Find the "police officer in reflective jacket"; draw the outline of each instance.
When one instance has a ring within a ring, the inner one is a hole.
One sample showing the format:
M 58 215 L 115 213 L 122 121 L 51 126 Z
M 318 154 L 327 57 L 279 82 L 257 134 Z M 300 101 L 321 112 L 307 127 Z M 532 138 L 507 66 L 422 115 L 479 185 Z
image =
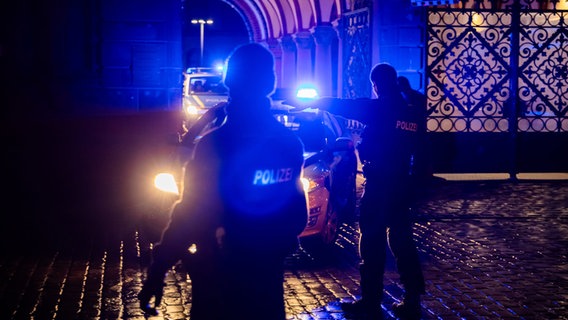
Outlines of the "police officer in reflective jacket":
M 318 107 L 326 108 L 330 112 L 361 121 L 366 125 L 357 149 L 362 163 L 365 180 L 364 192 L 360 205 L 360 236 L 359 250 L 362 261 L 360 265 L 361 287 L 361 300 L 351 303 L 343 303 L 342 307 L 346 314 L 360 316 L 364 319 L 382 319 L 381 303 L 383 292 L 383 279 L 385 268 L 387 243 L 393 253 L 405 292 L 401 302 L 392 306 L 397 317 L 408 319 L 419 318 L 421 313 L 420 302 L 420 295 L 424 293 L 425 285 L 420 263 L 412 234 L 412 221 L 409 209 L 413 203 L 416 182 L 413 177 L 413 159 L 419 140 L 419 133 L 422 128 L 421 113 L 415 108 L 409 107 L 400 93 L 397 84 L 397 72 L 391 65 L 383 63 L 375 66 L 371 71 L 370 78 L 377 99 L 345 99 L 323 98 L 313 103 Z
M 297 248 L 299 235 L 306 226 L 308 214 L 306 196 L 300 180 L 303 166 L 303 145 L 297 137 L 274 118 L 270 110 L 271 102 L 268 96 L 273 92 L 275 85 L 274 59 L 270 51 L 258 44 L 247 44 L 236 48 L 228 59 L 224 83 L 229 88 L 230 98 L 226 106 L 227 119 L 221 127 L 203 136 L 195 147 L 193 158 L 186 167 L 183 197 L 173 211 L 171 221 L 155 251 L 154 258 L 141 294 L 141 307 L 145 307 L 152 296 L 160 296 L 165 272 L 176 261 L 186 256 L 188 246 L 195 242 L 197 251 L 187 265 L 192 284 L 192 301 L 191 319 L 285 319 L 283 279 L 285 258 Z

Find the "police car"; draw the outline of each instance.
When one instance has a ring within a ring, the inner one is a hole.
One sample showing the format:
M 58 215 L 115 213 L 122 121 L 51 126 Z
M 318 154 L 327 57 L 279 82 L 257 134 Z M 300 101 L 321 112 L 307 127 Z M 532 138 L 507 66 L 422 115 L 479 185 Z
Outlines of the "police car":
M 308 197 L 309 216 L 307 225 L 300 235 L 300 240 L 303 248 L 315 256 L 325 252 L 335 243 L 341 223 L 354 220 L 356 205 L 356 187 L 357 161 L 355 150 L 355 144 L 363 127 L 361 123 L 335 115 L 323 110 L 311 109 L 296 111 L 293 108 L 274 102 L 272 111 L 276 119 L 298 135 L 303 142 L 305 151 L 304 156 L 305 161 L 302 182 L 307 193 Z M 178 155 L 181 155 L 177 162 L 179 164 L 190 154 L 193 147 L 204 132 L 222 124 L 226 115 L 223 103 L 212 108 L 185 132 L 179 142 Z M 164 191 L 177 193 L 179 169 L 171 175 L 163 173 L 156 177 L 156 187 Z
M 183 74 L 184 78 L 183 89 L 183 96 L 182 105 L 185 125 L 190 126 L 209 109 L 221 102 L 226 102 L 228 99 L 228 91 L 222 82 L 222 74 L 217 72 L 212 68 L 188 68 Z
M 300 235 L 302 247 L 312 254 L 320 253 L 335 243 L 341 223 L 353 220 L 355 215 L 357 160 L 355 152 L 355 145 L 361 124 L 330 113 L 326 111 L 314 109 L 297 112 L 283 111 L 275 111 L 275 116 L 278 120 L 297 134 L 303 142 L 305 151 L 304 158 L 304 169 L 302 181 L 308 196 L 309 217 L 306 227 Z

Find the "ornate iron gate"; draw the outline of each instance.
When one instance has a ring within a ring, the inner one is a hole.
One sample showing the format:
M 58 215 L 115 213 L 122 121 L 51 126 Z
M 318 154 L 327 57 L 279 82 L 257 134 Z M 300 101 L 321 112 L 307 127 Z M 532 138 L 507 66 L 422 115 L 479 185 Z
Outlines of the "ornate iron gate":
M 428 15 L 427 71 L 428 81 L 428 131 L 433 132 L 508 132 L 515 130 L 526 132 L 568 132 L 568 11 L 552 11 L 528 12 L 509 10 L 496 11 L 466 10 L 429 10 Z
M 343 30 L 343 46 L 342 51 L 344 54 L 342 64 L 344 74 L 342 78 L 343 83 L 341 97 L 346 98 L 368 97 L 371 95 L 368 75 L 371 69 L 371 51 L 369 9 L 360 9 L 345 14 L 342 18 Z
M 568 11 L 552 9 L 530 9 L 538 2 L 523 0 L 493 1 L 475 1 L 470 8 L 453 9 L 449 8 L 430 8 L 427 12 L 427 67 L 426 76 L 428 103 L 427 131 L 432 135 L 444 134 L 464 139 L 469 142 L 485 138 L 483 148 L 487 147 L 487 141 L 499 141 L 491 146 L 496 152 L 485 158 L 496 159 L 495 153 L 506 153 L 508 170 L 514 180 L 517 170 L 520 145 L 529 140 L 535 145 L 546 144 L 549 149 L 558 148 L 558 142 L 565 145 L 568 135 Z M 453 148 L 469 148 L 455 143 Z M 533 152 L 525 148 L 522 152 Z M 483 8 L 483 3 L 491 9 Z M 541 156 L 550 151 L 541 152 Z

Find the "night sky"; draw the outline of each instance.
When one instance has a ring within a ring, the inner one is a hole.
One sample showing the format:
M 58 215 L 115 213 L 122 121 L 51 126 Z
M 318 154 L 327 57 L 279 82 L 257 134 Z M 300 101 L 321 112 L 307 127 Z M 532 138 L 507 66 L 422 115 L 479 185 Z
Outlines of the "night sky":
M 237 11 L 225 2 L 218 0 L 186 0 L 183 4 L 182 12 L 184 19 L 183 23 L 184 45 L 184 61 L 185 67 L 194 66 L 199 63 L 200 48 L 199 47 L 200 27 L 190 23 L 192 19 L 211 19 L 215 22 L 211 25 L 205 25 L 204 66 L 211 66 L 217 63 L 222 63 L 236 46 L 249 41 L 247 30 L 244 21 Z

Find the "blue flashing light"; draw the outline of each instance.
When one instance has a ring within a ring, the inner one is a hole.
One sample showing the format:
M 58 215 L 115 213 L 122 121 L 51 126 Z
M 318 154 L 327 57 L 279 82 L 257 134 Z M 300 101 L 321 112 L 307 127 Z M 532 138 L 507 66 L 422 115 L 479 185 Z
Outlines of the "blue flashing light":
M 309 100 L 318 98 L 318 94 L 316 89 L 312 87 L 302 87 L 297 90 L 296 97 L 299 99 L 309 99 Z

